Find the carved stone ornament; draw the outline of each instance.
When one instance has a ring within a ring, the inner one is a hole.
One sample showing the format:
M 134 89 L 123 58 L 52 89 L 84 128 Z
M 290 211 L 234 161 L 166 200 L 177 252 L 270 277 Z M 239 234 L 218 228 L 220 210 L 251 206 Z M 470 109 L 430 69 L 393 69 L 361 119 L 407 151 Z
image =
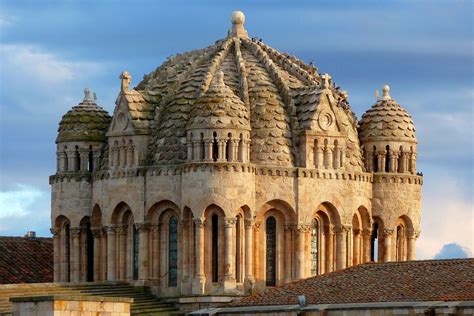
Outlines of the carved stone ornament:
M 131 76 L 127 71 L 123 71 L 119 78 L 121 79 L 121 92 L 125 93 L 125 92 L 129 91 L 129 86 L 131 82 Z

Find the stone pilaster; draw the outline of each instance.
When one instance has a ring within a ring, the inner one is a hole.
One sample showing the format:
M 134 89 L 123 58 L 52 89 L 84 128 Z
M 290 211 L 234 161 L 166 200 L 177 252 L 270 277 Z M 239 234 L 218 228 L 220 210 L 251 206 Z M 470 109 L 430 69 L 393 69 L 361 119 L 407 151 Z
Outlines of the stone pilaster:
M 72 250 L 70 254 L 71 260 L 71 282 L 79 282 L 80 280 L 80 257 L 81 259 L 80 250 L 80 244 L 81 228 L 79 227 L 72 227 L 70 230 L 71 235 L 72 239 Z
M 107 236 L 107 280 L 110 281 L 115 281 L 116 279 L 116 262 L 115 258 L 116 252 L 116 228 L 113 226 L 107 226 L 103 227 L 105 228 Z
M 296 251 L 295 274 L 297 280 L 304 278 L 304 272 L 305 264 L 304 266 L 305 258 L 304 248 L 305 238 L 305 234 L 309 228 L 309 225 L 303 224 L 299 224 L 295 227 L 296 239 Z M 284 255 L 291 256 L 291 252 Z
M 292 245 L 292 236 L 293 232 L 295 229 L 295 225 L 290 223 L 286 223 L 285 225 L 284 223 L 284 237 L 285 245 L 284 268 L 284 274 L 283 279 L 285 283 L 287 283 L 291 282 L 292 278 L 292 256 L 293 252 Z
M 93 240 L 94 254 L 93 262 L 94 268 L 94 281 L 99 281 L 101 276 L 101 240 L 103 232 L 101 228 L 96 228 L 92 229 Z
M 235 267 L 235 260 L 234 241 L 235 243 L 234 234 L 236 221 L 235 217 L 224 218 L 225 236 L 225 266 L 224 289 L 225 292 L 234 292 L 236 288 Z
M 204 271 L 204 234 L 205 220 L 201 218 L 195 218 L 194 221 L 196 229 L 196 235 L 195 237 L 196 241 L 195 246 L 196 244 L 196 269 L 195 267 L 196 274 L 194 279 L 192 292 L 197 295 L 201 295 L 205 294 L 205 287 L 206 277 Z
M 254 221 L 251 219 L 244 219 L 245 231 L 245 275 L 244 284 L 245 292 L 250 294 L 254 292 L 255 280 L 253 274 L 253 233 L 253 229 Z
M 143 281 L 148 279 L 149 265 L 148 241 L 149 227 L 149 223 L 144 222 L 142 223 L 136 223 L 135 226 L 138 231 L 139 235 L 139 270 L 138 279 Z
M 53 277 L 54 282 L 59 282 L 61 281 L 60 268 L 60 230 L 55 228 L 51 228 L 50 231 L 53 235 L 53 263 L 54 279 Z
M 394 231 L 394 229 L 389 228 L 385 228 L 383 232 L 384 234 L 384 242 L 385 240 L 384 247 L 384 262 L 388 262 L 392 260 L 391 251 L 392 253 L 392 239 Z

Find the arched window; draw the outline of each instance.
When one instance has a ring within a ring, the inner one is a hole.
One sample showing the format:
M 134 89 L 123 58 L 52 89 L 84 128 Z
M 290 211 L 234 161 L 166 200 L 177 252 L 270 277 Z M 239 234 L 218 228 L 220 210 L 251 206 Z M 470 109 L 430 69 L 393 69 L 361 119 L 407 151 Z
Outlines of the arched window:
M 397 227 L 396 234 L 396 261 L 403 261 L 404 259 L 404 240 L 405 236 L 404 232 L 404 228 L 402 225 L 398 225 Z
M 132 250 L 133 270 L 133 279 L 136 280 L 138 279 L 139 261 L 139 233 L 132 221 L 131 227 L 132 225 Z
M 319 224 L 317 220 L 313 219 L 312 225 L 311 236 L 311 274 L 312 276 L 320 274 L 319 273 L 318 269 L 319 263 L 318 257 L 319 255 L 318 249 L 319 245 Z
M 178 221 L 176 217 L 172 216 L 169 220 L 169 229 L 168 252 L 168 286 L 177 286 L 178 257 Z
M 266 286 L 276 286 L 276 222 L 275 217 L 271 216 L 266 219 Z
M 386 146 L 386 150 L 385 167 L 385 172 L 390 172 L 390 159 L 391 161 L 390 156 L 391 154 L 390 147 L 389 145 Z
M 377 172 L 379 171 L 378 168 L 378 161 L 376 146 L 373 146 L 373 153 L 372 157 L 373 161 L 372 164 L 373 172 Z
M 371 239 L 371 261 L 376 262 L 378 261 L 378 251 L 379 231 L 379 227 L 378 223 L 374 223 L 373 226 L 372 234 Z
M 71 271 L 70 249 L 70 227 L 69 223 L 68 223 L 64 225 L 64 232 L 63 236 L 64 236 L 63 244 L 64 254 L 65 274 L 62 278 L 63 281 L 68 282 L 70 281 Z
M 199 144 L 200 148 L 200 157 L 196 157 L 196 158 L 201 160 L 201 161 L 205 159 L 205 149 L 204 134 L 202 133 L 200 133 L 200 140 Z
M 218 216 L 219 215 L 216 214 L 212 215 L 212 268 L 212 282 L 218 282 L 218 266 L 219 262 L 218 257 Z
M 212 155 L 212 159 L 213 161 L 217 161 L 219 154 L 218 152 L 219 150 L 217 138 L 217 134 L 215 131 L 213 134 L 213 138 Z

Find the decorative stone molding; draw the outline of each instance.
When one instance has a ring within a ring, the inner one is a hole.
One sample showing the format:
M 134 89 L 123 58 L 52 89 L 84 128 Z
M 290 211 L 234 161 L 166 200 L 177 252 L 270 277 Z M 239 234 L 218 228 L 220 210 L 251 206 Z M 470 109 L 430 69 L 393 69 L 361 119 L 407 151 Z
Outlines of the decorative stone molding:
M 309 231 L 310 227 L 310 225 L 308 224 L 296 224 L 298 225 L 293 225 L 293 228 L 296 233 L 305 233 Z
M 285 223 L 284 225 L 283 223 L 284 229 L 285 233 L 286 232 L 290 231 L 291 232 L 295 230 L 294 227 L 295 225 L 292 223 Z
M 103 231 L 102 228 L 92 228 L 91 231 L 94 239 L 95 238 L 99 238 L 103 235 Z
M 160 232 L 161 230 L 161 228 L 162 224 L 160 223 L 158 224 L 150 224 L 149 226 L 149 230 L 152 232 Z
M 106 225 L 108 226 L 104 226 L 104 229 L 107 235 L 112 235 L 116 233 L 117 231 L 117 227 L 112 225 Z
M 254 226 L 256 231 L 258 231 L 260 229 L 261 225 L 261 221 L 255 221 L 255 222 Z

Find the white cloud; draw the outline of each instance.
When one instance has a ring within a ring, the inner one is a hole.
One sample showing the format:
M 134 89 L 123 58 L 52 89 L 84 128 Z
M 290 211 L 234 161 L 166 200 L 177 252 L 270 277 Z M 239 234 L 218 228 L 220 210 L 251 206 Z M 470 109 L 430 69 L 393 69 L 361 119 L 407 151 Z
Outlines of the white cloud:
M 421 227 L 421 236 L 417 242 L 417 259 L 424 259 L 433 258 L 445 244 L 455 243 L 464 248 L 467 248 L 471 253 L 474 248 L 474 215 L 473 204 L 462 194 L 466 189 L 456 179 L 447 175 L 426 175 L 424 184 L 423 209 Z
M 2 65 L 2 70 L 6 72 L 9 78 L 14 77 L 22 79 L 27 82 L 35 81 L 35 84 L 48 85 L 61 83 L 65 81 L 73 80 L 92 75 L 102 70 L 102 66 L 97 63 L 89 62 L 68 61 L 63 59 L 58 56 L 51 53 L 42 51 L 37 47 L 30 45 L 1 44 L 0 47 L 0 56 L 3 60 Z
M 21 184 L 17 184 L 13 189 L 0 191 L 0 234 L 13 235 L 21 235 L 29 230 L 45 232 L 49 226 L 50 200 L 50 195 L 48 191 L 44 191 L 32 186 Z
M 17 18 L 14 16 L 9 16 L 0 13 L 0 29 L 9 27 L 13 25 L 17 22 Z

